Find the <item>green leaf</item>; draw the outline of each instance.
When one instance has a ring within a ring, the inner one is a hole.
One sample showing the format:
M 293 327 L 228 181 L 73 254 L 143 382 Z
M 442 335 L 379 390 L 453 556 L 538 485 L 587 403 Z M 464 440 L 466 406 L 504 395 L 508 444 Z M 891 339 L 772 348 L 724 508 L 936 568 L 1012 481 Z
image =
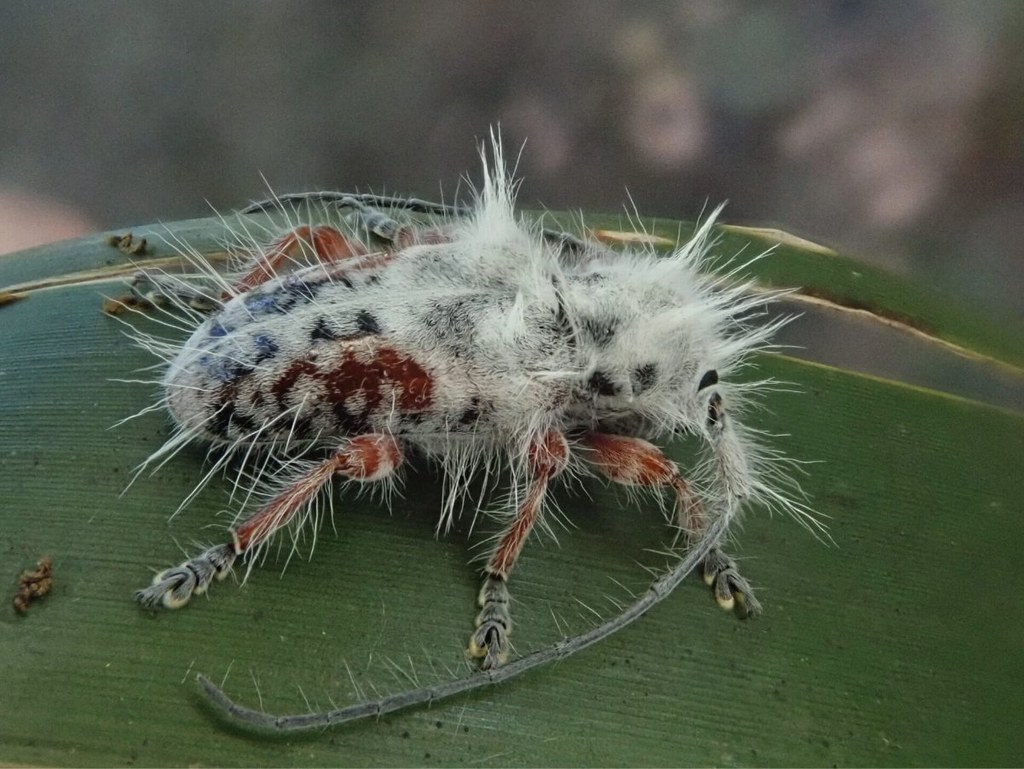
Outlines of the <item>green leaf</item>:
M 53 590 L 23 615 L 0 608 L 0 763 L 59 765 L 406 765 L 410 764 L 543 765 L 999 765 L 1020 764 L 1024 749 L 1017 716 L 1024 679 L 1020 650 L 1024 629 L 1018 549 L 1024 533 L 1020 488 L 1024 467 L 1024 415 L 983 403 L 781 356 L 763 357 L 760 373 L 798 384 L 801 392 L 774 393 L 755 427 L 788 435 L 772 442 L 791 456 L 811 462 L 802 481 L 814 508 L 827 516 L 836 545 L 826 547 L 792 522 L 750 510 L 735 547 L 767 610 L 762 618 L 744 623 L 716 609 L 704 586 L 694 578 L 630 628 L 571 659 L 508 683 L 437 704 L 309 735 L 267 739 L 240 733 L 214 718 L 195 688 L 194 674 L 204 672 L 239 700 L 280 713 L 325 708 L 462 669 L 479 580 L 470 560 L 489 526 L 464 520 L 448 536 L 434 537 L 441 487 L 431 467 L 416 466 L 390 512 L 373 500 L 342 493 L 335 501 L 337 534 L 325 525 L 311 561 L 276 553 L 239 588 L 228 581 L 182 611 L 149 616 L 131 600 L 158 565 L 175 563 L 197 540 L 216 541 L 228 519 L 230 479 L 216 478 L 181 514 L 168 519 L 204 472 L 202 447 L 186 450 L 126 490 L 133 468 L 166 440 L 170 426 L 158 411 L 112 427 L 152 403 L 156 387 L 120 382 L 154 361 L 125 337 L 123 324 L 101 312 L 101 294 L 118 295 L 138 263 L 164 264 L 176 254 L 160 237 L 178 236 L 208 255 L 220 253 L 221 222 L 198 220 L 135 230 L 133 242 L 147 236 L 147 253 L 129 257 L 98 236 L 0 257 L 0 293 L 23 298 L 0 305 L 0 570 L 13 596 L 18 575 L 46 554 L 53 558 Z M 643 567 L 665 567 L 662 514 L 593 483 L 584 494 L 562 494 L 558 503 L 576 529 L 529 546 L 515 574 L 516 645 L 522 653 L 594 624 L 650 581 Z M 917 329 L 921 349 L 947 344 L 1015 377 L 1024 363 L 1023 330 L 880 271 L 796 243 L 753 265 L 763 278 Z M 761 236 L 730 231 L 720 249 L 754 255 L 766 246 Z M 674 238 L 686 225 L 663 223 L 653 231 Z M 133 317 L 130 322 L 154 331 L 156 321 Z M 685 463 L 685 444 L 670 449 Z

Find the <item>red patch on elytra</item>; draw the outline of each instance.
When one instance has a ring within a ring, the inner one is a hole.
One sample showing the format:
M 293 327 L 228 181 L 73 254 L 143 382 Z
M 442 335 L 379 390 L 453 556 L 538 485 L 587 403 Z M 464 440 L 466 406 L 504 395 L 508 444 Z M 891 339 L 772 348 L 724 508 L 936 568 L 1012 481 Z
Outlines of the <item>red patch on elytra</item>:
M 379 410 L 395 411 L 406 414 L 423 412 L 432 404 L 434 382 L 429 373 L 412 357 L 392 347 L 375 344 L 368 336 L 355 339 L 339 341 L 290 364 L 271 385 L 270 391 L 282 406 L 291 392 L 303 380 L 315 383 L 323 393 L 320 401 L 339 406 L 358 404 L 359 416 L 366 417 Z
M 384 395 L 382 388 L 387 385 L 394 388 L 396 409 L 407 414 L 421 411 L 429 406 L 432 398 L 433 380 L 416 360 L 391 348 L 379 347 L 368 360 L 356 350 L 347 350 L 342 356 L 340 363 L 324 372 L 321 377 L 326 386 L 328 398 L 331 402 L 343 402 L 354 393 L 362 394 L 366 399 L 368 409 L 374 410 Z

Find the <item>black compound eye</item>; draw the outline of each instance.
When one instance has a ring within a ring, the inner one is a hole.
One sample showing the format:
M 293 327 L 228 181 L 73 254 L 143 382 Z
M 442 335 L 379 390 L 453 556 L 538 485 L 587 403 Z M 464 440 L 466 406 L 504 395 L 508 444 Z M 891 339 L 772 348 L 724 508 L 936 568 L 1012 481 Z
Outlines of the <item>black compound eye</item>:
M 698 392 L 708 387 L 718 383 L 719 379 L 717 371 L 713 369 L 706 372 L 702 377 L 698 385 Z

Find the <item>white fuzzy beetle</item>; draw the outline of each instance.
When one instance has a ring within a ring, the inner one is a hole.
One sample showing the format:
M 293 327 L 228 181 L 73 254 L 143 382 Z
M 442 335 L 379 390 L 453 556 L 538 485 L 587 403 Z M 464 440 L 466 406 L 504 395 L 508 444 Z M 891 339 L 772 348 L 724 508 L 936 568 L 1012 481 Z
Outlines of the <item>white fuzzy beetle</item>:
M 336 476 L 365 483 L 389 484 L 409 449 L 438 461 L 450 490 L 438 527 L 449 526 L 470 477 L 482 470 L 507 469 L 513 480 L 508 523 L 488 558 L 469 650 L 485 673 L 325 713 L 277 717 L 236 705 L 202 676 L 205 691 L 234 718 L 277 729 L 311 728 L 382 713 L 504 679 L 555 657 L 569 655 L 629 623 L 666 595 L 698 562 L 720 605 L 754 615 L 760 608 L 748 584 L 718 546 L 743 502 L 752 499 L 778 504 L 816 526 L 808 511 L 764 479 L 776 469 L 734 418 L 736 401 L 755 384 L 735 385 L 729 378 L 754 350 L 764 349 L 782 320 L 759 326 L 748 323 L 770 298 L 703 272 L 713 214 L 687 243 L 666 258 L 646 250 L 617 251 L 522 222 L 513 212 L 513 189 L 495 140 L 495 160 L 472 207 L 462 208 L 377 196 L 319 194 L 312 196 L 352 210 L 353 232 L 309 224 L 286 233 L 261 250 L 242 276 L 213 290 L 167 276 L 144 276 L 181 309 L 203 305 L 207 312 L 184 345 L 143 340 L 168 360 L 163 399 L 177 426 L 177 434 L 148 461 L 167 456 L 194 439 L 226 447 L 218 466 L 234 453 L 271 455 L 283 466 L 265 503 L 233 527 L 228 540 L 157 576 L 136 596 L 144 607 L 181 607 L 244 558 L 251 564 L 280 528 L 309 521 L 319 496 Z M 687 535 L 688 554 L 631 607 L 592 631 L 503 666 L 510 648 L 509 575 L 532 529 L 543 522 L 546 494 L 558 474 L 590 466 L 614 482 L 673 494 L 674 523 Z M 698 434 L 708 448 L 707 461 L 695 471 L 707 490 L 699 501 L 674 464 L 651 442 L 681 433 Z M 432 214 L 430 225 L 414 224 L 409 212 Z

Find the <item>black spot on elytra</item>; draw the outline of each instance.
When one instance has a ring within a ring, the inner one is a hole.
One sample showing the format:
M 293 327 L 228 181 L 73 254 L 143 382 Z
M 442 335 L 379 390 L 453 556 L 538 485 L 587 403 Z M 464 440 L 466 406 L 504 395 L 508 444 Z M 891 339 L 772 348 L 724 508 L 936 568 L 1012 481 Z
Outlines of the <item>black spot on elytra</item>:
M 234 403 L 230 401 L 217 403 L 218 407 L 207 423 L 207 429 L 213 434 L 224 438 L 228 437 L 228 433 L 235 410 Z
M 282 287 L 286 293 L 299 299 L 310 301 L 316 298 L 317 294 L 322 286 L 324 281 L 306 281 L 290 277 L 286 279 Z
M 398 416 L 399 425 L 398 432 L 414 427 L 423 423 L 428 419 L 430 415 L 424 412 L 414 412 L 410 413 L 403 413 Z
M 309 416 L 303 416 L 296 419 L 293 423 L 289 421 L 284 422 L 284 428 L 285 434 L 297 435 L 300 436 L 317 434 L 313 424 L 313 419 Z
M 238 432 L 246 434 L 251 433 L 259 427 L 259 423 L 254 419 L 247 415 L 239 413 L 236 411 L 232 418 L 232 425 Z
M 244 301 L 246 309 L 254 315 L 274 314 L 284 314 L 295 302 L 294 297 L 288 297 L 279 291 L 267 293 L 250 292 Z
M 356 316 L 356 322 L 358 330 L 362 333 L 372 335 L 378 335 L 382 333 L 382 328 L 378 319 L 375 315 L 366 310 L 360 310 Z
M 367 418 L 368 413 L 357 413 L 348 409 L 343 401 L 337 401 L 332 404 L 333 414 L 337 428 L 343 434 L 362 434 L 370 430 Z
M 231 437 L 232 431 L 236 434 L 250 433 L 258 427 L 257 422 L 250 417 L 237 411 L 232 397 L 228 396 L 217 403 L 217 408 L 208 423 L 208 429 L 215 435 L 225 438 Z
M 471 400 L 469 406 L 463 411 L 458 420 L 461 425 L 475 425 L 481 418 L 487 409 L 478 396 L 474 396 Z
M 617 319 L 610 319 L 600 320 L 592 318 L 584 318 L 581 323 L 584 334 L 598 347 L 605 347 L 613 340 L 617 330 L 618 324 Z
M 316 322 L 310 334 L 311 341 L 331 341 L 338 338 L 337 332 L 331 328 L 324 317 L 318 317 Z
M 658 375 L 656 364 L 650 363 L 638 367 L 634 369 L 632 377 L 634 394 L 639 394 L 647 390 L 657 382 Z
M 600 371 L 595 371 L 588 380 L 587 386 L 590 391 L 598 395 L 607 396 L 613 396 L 618 394 L 619 388 L 611 379 L 606 372 Z
M 204 355 L 199 359 L 199 364 L 211 379 L 223 385 L 231 385 L 255 371 L 253 367 L 226 358 L 219 355 Z
M 719 379 L 717 371 L 713 369 L 706 372 L 702 377 L 698 385 L 698 391 L 702 390 L 707 387 L 718 383 Z
M 218 320 L 212 320 L 209 326 L 209 336 L 214 337 L 222 337 L 230 333 L 230 329 L 221 324 Z
M 259 294 L 246 298 L 245 303 L 247 309 L 255 315 L 268 314 L 276 314 L 280 315 L 287 314 L 300 302 L 301 297 L 286 284 L 282 284 L 263 294 Z
M 279 350 L 278 346 L 273 339 L 266 335 L 258 335 L 253 337 L 252 341 L 255 354 L 254 359 L 254 363 L 258 365 L 263 362 L 274 358 Z

